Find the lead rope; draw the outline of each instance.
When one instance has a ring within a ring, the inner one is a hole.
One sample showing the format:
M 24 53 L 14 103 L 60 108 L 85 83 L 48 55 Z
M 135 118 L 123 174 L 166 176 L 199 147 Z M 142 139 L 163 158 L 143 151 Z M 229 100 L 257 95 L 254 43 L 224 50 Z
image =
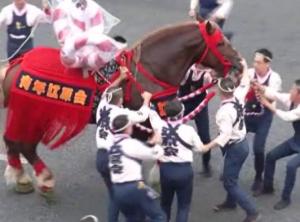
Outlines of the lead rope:
M 201 112 L 204 107 L 207 106 L 208 102 L 215 96 L 215 93 L 213 92 L 209 94 L 208 94 L 204 100 L 194 109 L 191 113 L 179 120 L 180 123 L 185 123 L 193 119 L 197 114 Z M 212 87 L 216 84 L 218 80 L 216 79 L 215 79 L 210 83 L 206 84 L 200 88 L 196 90 L 185 96 L 178 98 L 178 100 L 182 101 L 186 101 L 194 98 L 202 93 L 208 89 Z M 151 132 L 152 134 L 153 130 L 138 123 L 134 125 L 141 130 L 150 134 Z M 95 73 L 105 81 L 106 83 L 111 84 L 111 83 L 101 72 L 97 71 L 96 71 Z M 132 74 L 127 74 L 131 76 L 131 78 L 134 78 Z
M 34 37 L 34 34 L 37 28 L 40 23 L 38 21 L 40 17 L 41 19 L 41 16 L 39 16 L 38 18 L 37 16 L 37 21 L 35 25 L 33 26 L 31 31 L 29 35 L 23 42 L 15 52 L 9 57 L 4 59 L 0 59 L 0 63 L 5 63 L 7 62 L 16 56 L 27 42 L 32 38 Z M 48 4 L 52 9 L 52 5 L 50 1 L 51 0 L 42 0 L 43 5 L 44 4 Z
M 39 24 L 40 23 L 36 23 L 33 27 L 30 34 L 29 35 L 19 47 L 10 57 L 3 59 L 0 60 L 0 63 L 5 63 L 7 62 L 16 56 L 27 42 L 34 36 L 34 33 Z
M 214 97 L 216 93 L 214 92 L 212 92 L 208 94 L 207 95 L 203 101 L 191 112 L 187 115 L 180 119 L 176 121 L 171 121 L 179 124 L 183 124 L 193 119 L 196 115 L 202 111 L 204 107 L 206 107 L 210 100 Z M 141 130 L 146 132 L 150 134 L 151 132 L 152 134 L 153 130 L 140 124 L 136 124 L 135 126 Z M 167 122 L 169 122 L 168 120 Z

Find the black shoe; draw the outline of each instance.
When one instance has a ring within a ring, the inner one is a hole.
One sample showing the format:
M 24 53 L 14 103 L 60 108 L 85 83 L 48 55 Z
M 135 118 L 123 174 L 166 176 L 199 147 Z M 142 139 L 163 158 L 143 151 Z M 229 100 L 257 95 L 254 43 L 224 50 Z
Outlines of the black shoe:
M 212 170 L 210 166 L 203 166 L 203 170 L 199 173 L 204 177 L 208 178 L 212 177 Z
M 274 193 L 275 192 L 273 187 L 269 187 L 263 186 L 261 190 L 257 190 L 257 192 L 255 192 L 255 196 L 253 192 L 253 195 L 256 197 L 264 195 L 273 195 Z
M 258 213 L 254 215 L 247 215 L 245 219 L 244 218 L 243 222 L 256 222 L 260 221 L 261 217 L 262 216 Z
M 291 201 L 285 200 L 280 200 L 279 202 L 274 205 L 274 209 L 277 210 L 281 210 L 286 208 L 290 205 Z
M 217 205 L 213 208 L 214 212 L 221 212 L 234 210 L 238 207 L 235 205 L 229 204 L 225 202 Z
M 222 172 L 219 177 L 219 181 L 223 182 L 224 180 L 224 176 Z
M 253 192 L 253 196 L 259 196 L 263 189 L 263 184 L 262 180 L 255 180 L 251 188 L 251 189 Z
M 273 187 L 268 187 L 264 186 L 262 190 L 262 194 L 269 195 L 275 194 L 274 193 L 275 191 Z

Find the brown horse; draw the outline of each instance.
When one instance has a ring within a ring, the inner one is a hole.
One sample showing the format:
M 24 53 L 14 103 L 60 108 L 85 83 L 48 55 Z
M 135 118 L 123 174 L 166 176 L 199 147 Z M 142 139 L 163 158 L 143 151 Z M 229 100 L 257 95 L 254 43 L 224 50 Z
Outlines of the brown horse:
M 181 24 L 167 27 L 159 30 L 147 36 L 132 47 L 133 57 L 129 65 L 133 74 L 132 76 L 141 86 L 145 90 L 155 93 L 163 90 L 164 87 L 160 85 L 141 74 L 140 70 L 136 68 L 136 64 L 141 64 L 152 76 L 155 79 L 175 87 L 179 85 L 191 65 L 199 61 L 205 66 L 213 68 L 220 77 L 224 76 L 224 70 L 229 71 L 229 69 L 234 68 L 240 73 L 242 72 L 242 67 L 239 54 L 232 48 L 230 43 L 221 33 L 218 27 L 214 23 L 208 22 L 189 22 Z M 31 179 L 24 171 L 23 167 L 16 168 L 14 163 L 18 162 L 21 153 L 33 167 L 37 176 L 37 183 L 41 193 L 47 196 L 52 193 L 54 186 L 54 177 L 49 168 L 45 166 L 37 154 L 36 150 L 38 143 L 26 143 L 22 141 L 11 141 L 4 137 L 7 148 L 8 164 L 6 170 L 6 179 L 13 180 L 16 184 L 16 190 L 20 192 L 28 192 L 33 191 L 33 187 Z M 5 95 L 6 103 L 9 101 L 9 94 L 14 77 L 19 67 L 17 66 L 10 70 L 4 82 L 3 86 Z M 138 88 L 133 84 L 130 91 L 131 99 L 128 104 L 131 108 L 136 109 L 141 106 L 142 100 Z M 36 121 L 31 124 L 38 124 Z

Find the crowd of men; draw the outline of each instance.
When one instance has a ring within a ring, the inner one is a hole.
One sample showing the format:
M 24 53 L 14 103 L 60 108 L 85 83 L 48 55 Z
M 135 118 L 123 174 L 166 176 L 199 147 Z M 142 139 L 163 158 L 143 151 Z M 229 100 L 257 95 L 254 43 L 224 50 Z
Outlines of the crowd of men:
M 168 101 L 165 108 L 167 119 L 162 119 L 150 106 L 151 95 L 148 91 L 142 94 L 144 101 L 143 105 L 138 112 L 123 108 L 123 91 L 119 86 L 127 77 L 123 68 L 120 75 L 103 94 L 96 113 L 97 128 L 96 139 L 98 149 L 97 158 L 97 168 L 107 187 L 110 198 L 107 221 L 112 222 L 118 221 L 120 211 L 128 221 L 144 221 L 147 217 L 152 221 L 171 221 L 171 204 L 176 193 L 178 206 L 176 217 L 177 222 L 188 221 L 193 189 L 193 172 L 192 165 L 194 152 L 203 152 L 203 173 L 207 178 L 212 175 L 210 163 L 210 151 L 219 146 L 224 156 L 224 164 L 222 179 L 227 196 L 223 202 L 214 207 L 214 211 L 219 212 L 232 210 L 239 206 L 246 212 L 245 222 L 258 222 L 261 216 L 254 202 L 240 186 L 238 182 L 240 171 L 249 153 L 249 146 L 246 138 L 248 133 L 255 133 L 253 144 L 255 176 L 252 187 L 253 195 L 260 196 L 274 193 L 273 183 L 275 171 L 276 161 L 284 157 L 294 155 L 287 165 L 285 184 L 280 201 L 274 205 L 274 210 L 282 210 L 291 204 L 291 194 L 295 183 L 297 169 L 300 165 L 300 80 L 295 81 L 289 93 L 281 93 L 282 81 L 280 75 L 271 68 L 273 55 L 270 50 L 263 48 L 255 51 L 253 58 L 253 68 L 248 69 L 247 63 L 243 61 L 244 70 L 238 87 L 231 78 L 219 79 L 217 86 L 221 102 L 215 118 L 219 133 L 213 140 L 209 132 L 208 107 L 204 108 L 195 118 L 197 130 L 190 126 L 181 122 L 182 117 L 195 109 L 205 98 L 206 92 L 183 104 L 177 100 Z M 56 36 L 61 46 L 62 63 L 69 67 L 75 67 L 99 69 L 126 46 L 114 40 L 106 35 L 108 30 L 119 21 L 105 11 L 106 18 L 110 18 L 110 25 L 104 24 L 95 2 L 91 0 L 70 0 L 60 1 L 59 5 L 53 12 L 46 4 L 43 11 L 23 0 L 14 0 L 12 4 L 2 9 L 0 16 L 0 26 L 6 25 L 8 34 L 7 49 L 8 60 L 12 61 L 27 51 L 33 48 L 32 29 L 38 22 L 50 22 L 51 15 Z M 197 14 L 197 6 L 201 16 L 214 21 L 222 28 L 229 14 L 233 4 L 232 0 L 191 0 L 189 15 L 194 18 Z M 274 114 L 283 120 L 292 123 L 295 133 L 288 139 L 265 155 L 265 145 Z M 178 95 L 187 95 L 207 82 L 212 81 L 211 70 L 196 64 L 189 71 L 181 85 Z M 142 162 L 147 160 L 159 161 L 161 195 L 145 184 L 142 172 Z M 154 132 L 146 144 L 132 138 L 134 124 L 143 122 L 149 118 Z M 85 23 L 70 25 L 65 15 L 67 10 L 76 12 L 85 9 L 83 14 Z M 281 102 L 287 107 L 287 111 L 276 109 L 276 102 Z M 107 47 L 111 51 L 102 56 Z M 232 38 L 232 33 L 227 33 L 228 38 Z
M 109 181 L 108 188 L 111 196 L 108 221 L 117 221 L 119 209 L 129 221 L 142 221 L 145 216 L 149 217 L 152 221 L 170 221 L 171 215 L 171 208 L 174 196 L 176 193 L 178 206 L 176 221 L 188 221 L 193 188 L 193 172 L 192 168 L 193 152 L 201 152 L 205 153 L 216 147 L 220 147 L 224 156 L 224 165 L 222 178 L 224 187 L 227 193 L 225 201 L 215 206 L 213 211 L 220 212 L 233 210 L 239 205 L 246 213 L 245 222 L 259 221 L 261 216 L 255 204 L 241 188 L 238 181 L 240 171 L 249 153 L 249 147 L 246 137 L 248 131 L 256 134 L 253 150 L 255 154 L 255 167 L 256 173 L 252 189 L 255 196 L 270 194 L 274 193 L 273 182 L 276 160 L 286 156 L 296 154 L 294 158 L 287 165 L 286 181 L 281 200 L 273 206 L 276 211 L 286 208 L 291 202 L 291 194 L 296 177 L 296 172 L 299 162 L 300 86 L 300 80 L 296 80 L 289 93 L 280 93 L 281 81 L 279 74 L 271 70 L 270 64 L 273 56 L 268 49 L 258 49 L 254 55 L 254 68 L 248 69 L 244 60 L 244 72 L 240 84 L 236 87 L 234 82 L 231 78 L 220 79 L 217 86 L 221 100 L 220 107 L 216 115 L 216 124 L 219 130 L 218 137 L 203 144 L 199 136 L 192 127 L 180 122 L 185 112 L 185 106 L 177 100 L 168 101 L 165 108 L 167 119 L 163 121 L 157 113 L 149 108 L 150 93 L 143 94 L 144 104 L 139 111 L 131 111 L 121 108 L 123 94 L 122 89 L 117 87 L 127 75 L 121 75 L 105 93 L 97 111 L 98 132 L 96 138 L 105 138 L 110 137 L 112 142 L 104 148 L 105 141 L 98 143 L 99 149 L 97 163 L 99 172 Z M 295 133 L 292 137 L 268 153 L 264 164 L 264 146 L 274 113 L 284 120 L 293 122 Z M 145 160 L 158 160 L 160 171 L 161 200 L 160 207 L 157 201 L 158 194 L 144 183 L 141 163 Z M 133 124 L 144 121 L 148 116 L 155 133 L 146 144 L 154 146 L 154 148 L 147 147 L 131 137 Z M 194 80 L 204 82 L 198 75 L 202 76 L 208 74 L 207 70 L 197 71 L 198 66 L 192 68 L 186 79 L 194 75 Z M 290 107 L 288 111 L 276 109 L 273 102 L 279 101 Z

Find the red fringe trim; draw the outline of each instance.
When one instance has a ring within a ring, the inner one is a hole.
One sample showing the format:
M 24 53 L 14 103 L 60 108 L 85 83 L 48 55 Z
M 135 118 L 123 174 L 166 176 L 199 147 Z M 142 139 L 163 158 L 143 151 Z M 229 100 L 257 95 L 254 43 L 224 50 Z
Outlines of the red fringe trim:
M 71 70 L 67 69 L 60 63 L 59 50 L 46 48 L 36 48 L 25 55 L 21 64 L 21 71 L 16 75 L 11 88 L 8 106 L 6 129 L 5 135 L 7 139 L 14 141 L 29 143 L 33 144 L 41 141 L 52 149 L 56 148 L 68 141 L 83 130 L 90 120 L 96 86 L 93 78 L 91 77 L 84 79 L 81 74 L 80 70 Z M 91 91 L 91 97 L 89 103 L 85 106 L 65 102 L 44 97 L 22 90 L 18 88 L 16 82 L 22 71 L 25 71 L 31 75 L 50 82 L 54 82 L 69 86 L 88 89 Z

